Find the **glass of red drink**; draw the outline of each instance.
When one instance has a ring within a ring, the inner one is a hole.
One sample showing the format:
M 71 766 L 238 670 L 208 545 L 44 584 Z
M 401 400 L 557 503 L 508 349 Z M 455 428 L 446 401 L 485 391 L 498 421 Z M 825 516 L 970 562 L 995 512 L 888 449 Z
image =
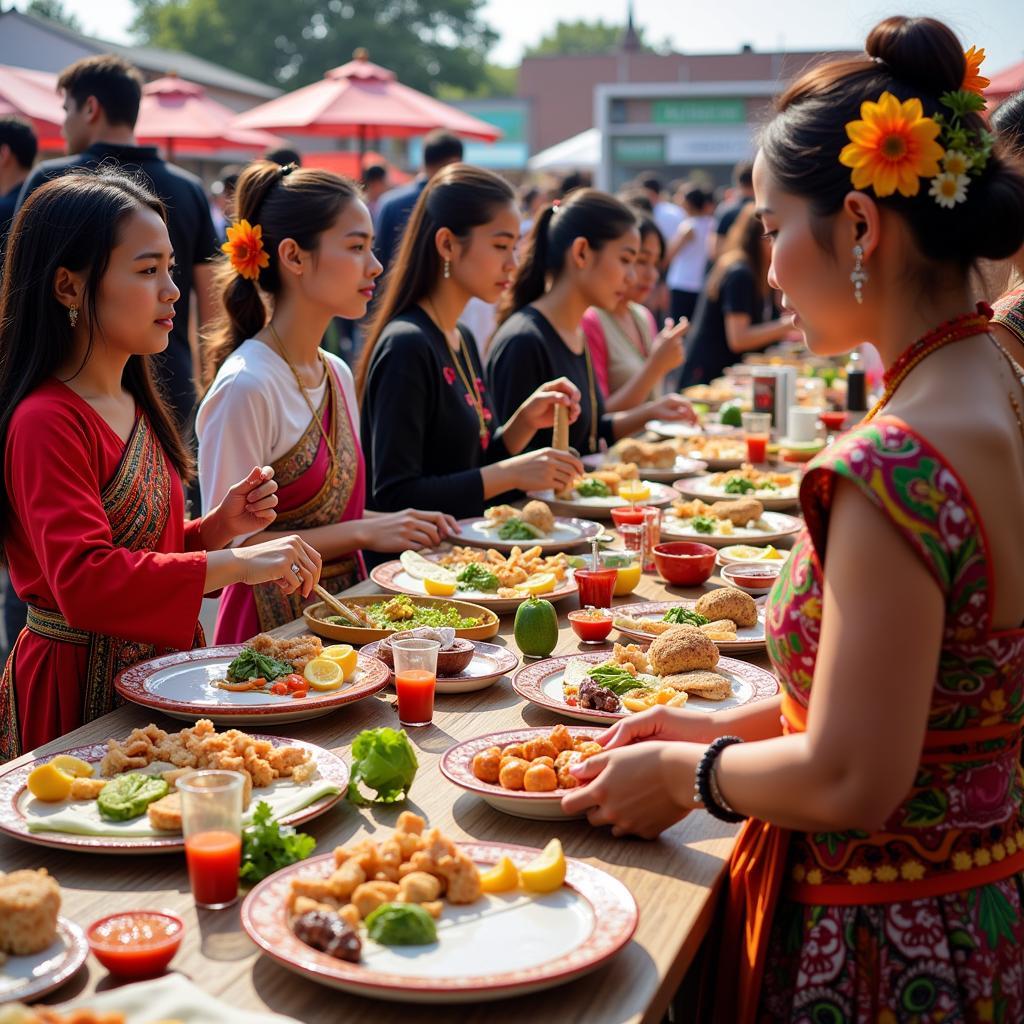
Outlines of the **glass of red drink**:
M 432 721 L 436 680 L 436 666 L 440 642 L 416 638 L 395 640 L 391 644 L 394 661 L 399 720 L 404 727 L 416 727 L 429 725 Z
M 618 577 L 617 567 L 596 569 L 576 569 L 574 575 L 579 591 L 579 604 L 584 607 L 591 606 L 595 608 L 607 608 L 611 606 L 616 582 Z
M 742 420 L 747 449 L 747 461 L 753 464 L 764 463 L 767 459 L 767 447 L 770 438 L 771 422 L 771 413 L 742 413 Z
M 642 524 L 644 520 L 643 513 L 643 506 L 620 506 L 611 509 L 611 517 L 617 529 L 621 528 L 624 525 L 635 525 Z
M 178 780 L 177 788 L 181 796 L 182 824 L 190 882 L 196 905 L 206 909 L 221 909 L 234 903 L 238 896 L 238 875 L 241 858 L 241 819 L 245 776 L 241 772 L 218 770 L 195 771 Z

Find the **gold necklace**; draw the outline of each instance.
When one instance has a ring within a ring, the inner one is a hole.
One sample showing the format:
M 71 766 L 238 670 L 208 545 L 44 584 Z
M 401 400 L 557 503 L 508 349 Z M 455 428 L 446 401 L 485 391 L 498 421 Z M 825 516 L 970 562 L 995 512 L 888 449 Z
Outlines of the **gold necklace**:
M 281 339 L 272 322 L 268 321 L 267 325 L 274 339 L 279 352 L 291 371 L 301 394 L 317 426 L 329 453 L 330 467 L 330 474 L 334 487 L 340 483 L 340 475 L 336 450 L 329 437 L 323 425 L 321 418 L 308 395 L 307 390 L 289 357 Z M 323 369 L 325 382 L 330 386 L 329 375 L 330 371 L 319 349 L 317 349 L 317 358 Z

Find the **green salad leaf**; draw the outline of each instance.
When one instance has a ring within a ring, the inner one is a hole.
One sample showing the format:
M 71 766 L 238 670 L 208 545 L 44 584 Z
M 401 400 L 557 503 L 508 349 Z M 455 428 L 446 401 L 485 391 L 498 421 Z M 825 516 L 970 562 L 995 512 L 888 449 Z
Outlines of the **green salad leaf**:
M 684 624 L 696 626 L 700 626 L 708 624 L 710 620 L 701 614 L 686 608 L 679 606 L 670 609 L 663 617 L 663 621 L 679 624 Z
M 498 577 L 476 563 L 470 563 L 456 577 L 460 589 L 467 590 L 477 590 L 487 592 L 497 591 L 499 584 Z
M 531 540 L 544 537 L 544 533 L 536 527 L 523 521 L 517 517 L 512 517 L 502 524 L 498 532 L 499 538 L 503 540 Z
M 751 481 L 743 477 L 733 477 L 728 480 L 723 489 L 725 493 L 734 494 L 744 494 L 752 492 L 756 489 L 755 484 Z
M 695 532 L 703 534 L 710 534 L 714 533 L 717 525 L 716 520 L 705 516 L 697 516 L 690 520 L 690 524 Z
M 389 803 L 405 799 L 418 768 L 418 763 L 415 752 L 404 730 L 395 730 L 388 727 L 381 727 L 376 729 L 364 730 L 357 736 L 352 746 L 351 778 L 348 791 L 348 799 L 357 805 L 364 806 L 374 802 Z M 359 788 L 360 781 L 378 793 L 373 800 L 364 797 Z
M 235 658 L 230 662 L 227 668 L 227 679 L 232 682 L 241 682 L 249 679 L 264 678 L 269 682 L 294 672 L 294 667 L 289 663 L 281 661 L 260 653 L 250 648 L 246 648 Z
M 116 777 L 107 783 L 99 793 L 97 804 L 101 817 L 116 821 L 126 821 L 146 813 L 148 805 L 166 796 L 169 791 L 169 784 L 162 777 L 136 772 L 130 772 Z
M 586 478 L 576 484 L 575 489 L 580 496 L 585 498 L 598 497 L 607 497 L 611 496 L 611 489 L 603 481 L 591 478 Z
M 587 675 L 594 679 L 599 685 L 620 697 L 631 691 L 641 689 L 651 689 L 647 685 L 617 665 L 599 665 L 588 670 Z
M 315 848 L 316 840 L 308 834 L 297 832 L 294 827 L 281 824 L 272 819 L 272 808 L 266 801 L 260 801 L 255 808 L 251 823 L 242 830 L 242 861 L 238 876 L 245 882 L 256 883 L 278 870 L 309 856 Z
M 418 904 L 396 903 L 385 903 L 378 907 L 366 917 L 365 922 L 369 937 L 382 945 L 422 945 L 437 942 L 437 936 L 435 921 L 425 909 Z

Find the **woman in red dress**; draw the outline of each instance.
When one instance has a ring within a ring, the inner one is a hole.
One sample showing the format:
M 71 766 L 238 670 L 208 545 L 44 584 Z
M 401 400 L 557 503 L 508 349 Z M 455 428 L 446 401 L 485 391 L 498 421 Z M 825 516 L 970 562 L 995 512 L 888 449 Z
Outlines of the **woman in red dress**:
M 3 474 L 0 489 L 0 527 L 11 583 L 29 607 L 27 627 L 16 640 L 0 686 L 0 761 L 16 756 L 113 709 L 113 679 L 122 668 L 159 653 L 203 644 L 198 622 L 202 597 L 233 583 L 276 582 L 284 591 L 310 590 L 320 574 L 320 556 L 296 536 L 249 548 L 222 550 L 236 535 L 260 528 L 275 519 L 276 485 L 268 468 L 255 467 L 207 517 L 185 523 L 182 481 L 191 472 L 190 459 L 151 377 L 149 359 L 165 349 L 178 293 L 162 204 L 144 186 L 116 172 L 61 177 L 39 189 L 24 206 L 11 232 L 0 304 L 0 443 Z

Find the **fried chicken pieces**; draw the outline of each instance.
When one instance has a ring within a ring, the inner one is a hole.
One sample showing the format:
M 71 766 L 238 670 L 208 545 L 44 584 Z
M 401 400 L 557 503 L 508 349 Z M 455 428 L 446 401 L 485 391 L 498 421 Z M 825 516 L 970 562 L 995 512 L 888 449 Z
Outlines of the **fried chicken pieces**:
M 481 781 L 513 791 L 552 792 L 558 789 L 575 788 L 580 783 L 568 770 L 570 766 L 598 753 L 602 749 L 596 742 L 584 737 L 573 737 L 565 726 L 560 724 L 546 737 L 540 737 L 501 748 L 494 746 L 478 752 L 472 760 L 472 773 Z
M 246 645 L 258 653 L 281 661 L 290 662 L 297 673 L 302 673 L 308 662 L 322 654 L 323 646 L 320 638 L 310 634 L 284 639 L 275 639 L 267 634 L 259 634 L 251 639 Z

